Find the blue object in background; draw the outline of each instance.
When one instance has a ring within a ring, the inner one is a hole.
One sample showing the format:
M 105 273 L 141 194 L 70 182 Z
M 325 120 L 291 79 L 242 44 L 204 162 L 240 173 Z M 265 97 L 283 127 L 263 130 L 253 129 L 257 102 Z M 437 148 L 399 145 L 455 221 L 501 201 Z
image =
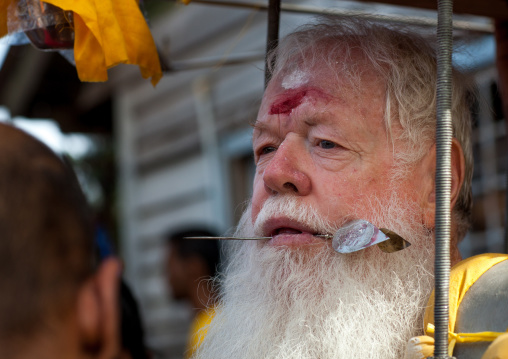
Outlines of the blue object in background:
M 115 251 L 111 242 L 104 228 L 99 225 L 97 225 L 95 229 L 95 242 L 99 255 L 100 261 L 115 255 Z

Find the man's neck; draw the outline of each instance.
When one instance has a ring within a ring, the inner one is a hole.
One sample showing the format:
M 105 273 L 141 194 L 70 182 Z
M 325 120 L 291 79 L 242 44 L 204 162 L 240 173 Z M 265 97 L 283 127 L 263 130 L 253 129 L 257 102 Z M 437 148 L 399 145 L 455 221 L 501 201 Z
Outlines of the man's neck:
M 459 250 L 458 245 L 459 241 L 457 231 L 457 226 L 456 222 L 452 222 L 451 228 L 450 249 L 450 262 L 452 267 L 456 264 L 462 260 L 462 256 Z

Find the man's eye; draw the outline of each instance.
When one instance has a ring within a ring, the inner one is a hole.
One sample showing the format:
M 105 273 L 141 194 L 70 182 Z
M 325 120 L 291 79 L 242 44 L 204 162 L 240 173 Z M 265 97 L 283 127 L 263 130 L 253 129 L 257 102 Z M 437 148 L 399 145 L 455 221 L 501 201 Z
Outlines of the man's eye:
M 261 155 L 268 154 L 275 151 L 276 149 L 275 147 L 271 146 L 265 146 L 267 147 L 263 147 L 260 152 Z
M 337 146 L 334 142 L 327 140 L 322 140 L 320 141 L 319 142 L 319 146 L 324 149 L 331 149 L 336 147 Z

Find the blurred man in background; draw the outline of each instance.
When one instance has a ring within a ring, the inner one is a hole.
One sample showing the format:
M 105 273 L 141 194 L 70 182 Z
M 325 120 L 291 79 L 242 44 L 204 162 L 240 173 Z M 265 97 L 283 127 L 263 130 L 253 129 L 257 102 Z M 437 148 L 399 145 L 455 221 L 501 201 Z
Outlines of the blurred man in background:
M 207 237 L 217 236 L 213 232 L 203 229 L 187 229 L 167 235 L 168 246 L 167 273 L 168 282 L 173 298 L 189 302 L 194 313 L 194 317 L 185 354 L 185 358 L 190 358 L 205 336 L 207 327 L 214 316 L 217 297 L 216 289 L 212 285 L 210 279 L 216 276 L 220 261 L 220 252 L 218 240 L 189 240 L 184 237 Z
M 120 269 L 117 259 L 109 258 L 100 263 L 94 255 L 93 229 L 89 209 L 72 169 L 43 144 L 21 131 L 5 124 L 0 124 L 0 293 L 0 357 L 14 359 L 28 358 L 49 359 L 114 359 L 119 353 L 118 282 Z

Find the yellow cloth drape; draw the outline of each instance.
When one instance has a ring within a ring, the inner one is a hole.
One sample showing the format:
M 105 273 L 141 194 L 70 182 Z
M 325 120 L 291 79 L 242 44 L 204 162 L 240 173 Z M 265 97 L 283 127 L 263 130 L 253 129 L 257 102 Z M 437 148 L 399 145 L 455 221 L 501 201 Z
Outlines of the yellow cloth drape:
M 75 38 L 74 53 L 78 75 L 82 81 L 107 81 L 107 69 L 121 63 L 138 65 L 144 78 L 152 77 L 151 82 L 155 86 L 162 76 L 159 59 L 154 41 L 136 0 L 124 0 L 120 1 L 110 0 L 44 0 L 64 10 L 74 11 Z
M 139 8 L 137 0 L 44 0 L 48 3 L 67 11 L 73 11 L 75 32 L 74 54 L 78 75 L 81 81 L 104 81 L 108 80 L 107 69 L 122 63 L 138 65 L 144 78 L 151 78 L 151 82 L 155 86 L 162 76 L 160 62 L 155 44 L 149 28 Z M 7 7 L 12 0 L 0 0 L 0 36 L 4 36 L 7 32 Z

